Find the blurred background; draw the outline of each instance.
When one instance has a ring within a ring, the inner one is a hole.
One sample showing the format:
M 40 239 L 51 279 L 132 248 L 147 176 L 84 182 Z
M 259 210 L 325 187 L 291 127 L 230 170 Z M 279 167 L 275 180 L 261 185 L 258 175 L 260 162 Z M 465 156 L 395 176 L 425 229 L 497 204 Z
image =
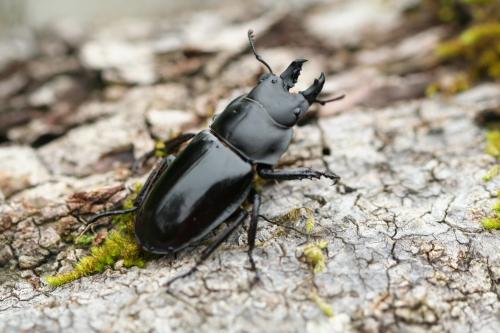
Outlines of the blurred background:
M 297 89 L 303 89 L 323 70 L 328 77 L 325 93 L 348 92 L 348 99 L 322 109 L 322 115 L 331 115 L 354 106 L 381 107 L 394 101 L 416 98 L 440 92 L 453 93 L 466 89 L 481 79 L 498 79 L 500 70 L 498 51 L 498 2 L 486 0 L 430 0 L 272 1 L 247 1 L 243 4 L 229 1 L 110 1 L 24 1 L 2 0 L 0 6 L 0 142 L 15 142 L 39 147 L 52 141 L 83 122 L 91 122 L 112 111 L 101 107 L 89 113 L 89 102 L 121 100 L 132 87 L 178 83 L 176 90 L 171 87 L 164 93 L 174 95 L 170 101 L 156 110 L 151 117 L 159 120 L 165 109 L 190 112 L 192 116 L 177 112 L 172 122 L 199 124 L 221 108 L 215 101 L 226 100 L 242 88 L 251 86 L 263 69 L 249 54 L 246 32 L 250 27 L 256 31 L 257 46 L 272 65 L 281 70 L 294 58 L 305 57 L 311 60 L 305 68 Z M 475 26 L 465 44 L 458 36 L 467 29 Z M 170 130 L 180 130 L 174 124 Z

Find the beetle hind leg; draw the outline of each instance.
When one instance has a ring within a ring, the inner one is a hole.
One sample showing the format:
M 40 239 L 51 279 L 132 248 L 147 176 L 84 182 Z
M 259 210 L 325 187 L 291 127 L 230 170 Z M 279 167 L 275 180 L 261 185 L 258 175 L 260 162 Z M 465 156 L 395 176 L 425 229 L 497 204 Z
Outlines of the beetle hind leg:
M 237 212 L 237 216 L 232 223 L 230 223 L 226 229 L 220 234 L 214 242 L 204 249 L 200 256 L 196 261 L 194 266 L 186 272 L 175 277 L 169 280 L 165 285 L 168 289 L 172 283 L 178 280 L 186 277 L 192 274 L 197 270 L 198 266 L 202 264 L 227 238 L 231 235 L 244 220 L 248 215 L 247 211 L 241 209 Z
M 114 210 L 101 212 L 94 215 L 86 221 L 87 225 L 89 225 L 96 222 L 100 219 L 106 217 L 126 214 L 131 213 L 136 211 L 138 207 L 134 206 L 134 207 L 128 209 Z
M 252 197 L 253 205 L 248 232 L 248 252 L 249 261 L 251 266 L 251 270 L 255 273 L 253 284 L 254 283 L 260 280 L 260 277 L 257 270 L 253 256 L 253 251 L 255 247 L 255 243 L 259 213 L 260 207 L 261 197 L 259 193 L 255 192 Z

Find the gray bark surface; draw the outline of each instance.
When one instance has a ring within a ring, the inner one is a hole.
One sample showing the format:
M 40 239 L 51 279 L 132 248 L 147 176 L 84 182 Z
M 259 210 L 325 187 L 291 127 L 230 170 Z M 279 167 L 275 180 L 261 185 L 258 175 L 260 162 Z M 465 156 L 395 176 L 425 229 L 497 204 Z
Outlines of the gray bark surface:
M 203 39 L 205 28 L 200 26 L 187 40 L 206 52 L 211 45 L 220 53 L 208 60 L 204 72 L 210 82 L 182 81 L 182 70 L 168 72 L 173 82 L 157 83 L 151 60 L 159 51 L 149 44 L 129 43 L 124 48 L 90 40 L 84 42 L 80 56 L 84 65 L 102 72 L 108 88 L 102 101 L 88 96 L 57 126 L 62 135 L 36 149 L 28 145 L 44 133 L 55 131 L 52 123 L 35 120 L 5 132 L 14 143 L 0 147 L 0 332 L 177 332 L 497 332 L 500 325 L 500 231 L 485 231 L 480 220 L 491 213 L 500 183 L 499 179 L 486 183 L 481 178 L 496 161 L 484 153 L 485 131 L 473 123 L 478 112 L 500 107 L 500 84 L 483 84 L 454 97 L 423 98 L 423 88 L 430 82 L 426 73 L 403 76 L 378 70 L 377 65 L 403 61 L 413 69 L 430 67 L 424 55 L 436 45 L 423 32 L 419 58 L 409 58 L 400 44 L 359 52 L 354 65 L 327 79 L 329 93 L 342 88 L 353 96 L 338 104 L 322 107 L 318 119 L 296 129 L 292 145 L 280 164 L 282 168 L 302 166 L 331 170 L 342 177 L 340 184 L 334 186 L 327 180 L 289 181 L 264 185 L 261 214 L 272 218 L 298 207 L 313 209 L 316 221 L 312 237 L 260 220 L 254 254 L 262 281 L 252 286 L 253 273 L 249 269 L 245 224 L 191 276 L 175 283 L 167 294 L 163 283 L 190 268 L 203 246 L 175 256 L 150 259 L 144 268 L 123 268 L 120 262 L 104 271 L 57 288 L 48 287 L 43 276 L 68 270 L 88 252 L 70 239 L 84 227 L 73 215 L 77 212 L 97 212 L 119 205 L 137 182 L 143 182 L 147 176 L 133 177 L 125 164 L 154 146 L 149 132 L 164 138 L 174 131 L 203 128 L 207 123 L 196 118 L 206 116 L 209 108 L 220 111 L 229 100 L 252 85 L 259 66 L 246 54 L 238 54 L 246 46 L 227 42 L 240 27 L 226 28 L 212 45 Z M 354 36 L 328 40 L 329 45 L 354 46 L 366 39 L 364 25 L 377 24 L 377 35 L 396 28 L 401 9 L 397 6 L 386 25 L 359 12 L 361 23 L 352 26 Z M 327 241 L 326 271 L 315 274 L 301 254 L 306 242 Z M 304 29 L 317 38 L 327 38 L 313 24 L 315 17 L 329 23 L 342 11 L 356 11 L 357 6 L 332 6 L 331 11 L 308 11 Z M 264 57 L 282 69 L 300 51 L 283 47 L 264 50 Z M 326 56 L 310 51 L 312 67 L 303 71 L 305 86 L 325 67 L 333 69 Z M 125 51 L 139 67 L 133 68 L 101 57 L 100 48 Z M 251 22 L 265 34 L 271 26 L 287 20 L 279 9 Z M 327 317 L 313 299 L 316 294 L 333 308 L 334 316 Z M 305 220 L 291 221 L 289 226 L 304 231 Z M 145 85 L 123 88 L 123 82 Z M 365 61 L 377 57 L 377 64 Z

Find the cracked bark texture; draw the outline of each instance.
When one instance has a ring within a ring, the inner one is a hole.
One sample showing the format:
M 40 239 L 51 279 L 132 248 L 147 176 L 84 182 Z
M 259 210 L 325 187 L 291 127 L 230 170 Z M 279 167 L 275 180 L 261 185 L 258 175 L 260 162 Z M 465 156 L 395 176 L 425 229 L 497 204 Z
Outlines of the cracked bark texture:
M 202 43 L 203 31 L 186 39 L 200 47 L 199 58 L 179 60 L 182 68 L 161 67 L 167 73 L 148 74 L 152 55 L 159 51 L 140 45 L 133 55 L 143 60 L 134 71 L 113 63 L 113 58 L 95 58 L 94 50 L 110 45 L 88 39 L 80 56 L 89 58 L 85 65 L 103 73 L 107 91 L 99 99 L 89 95 L 60 124 L 58 137 L 39 146 L 29 147 L 54 124 L 40 118 L 8 130 L 9 144 L 0 147 L 0 233 L 0 331 L 75 332 L 195 332 L 199 331 L 264 332 L 496 332 L 500 326 L 500 232 L 483 230 L 480 222 L 494 203 L 500 180 L 485 183 L 480 179 L 496 161 L 484 153 L 485 134 L 473 121 L 478 112 L 500 106 L 499 84 L 483 84 L 454 97 L 423 98 L 429 61 L 410 57 L 403 40 L 374 49 L 358 51 L 356 61 L 330 58 L 308 46 L 261 48 L 266 59 L 277 67 L 285 67 L 295 54 L 310 53 L 311 68 L 305 68 L 301 82 L 306 85 L 323 69 L 337 71 L 335 62 L 343 63 L 347 68 L 327 78 L 327 91 L 343 89 L 353 96 L 340 104 L 322 107 L 319 117 L 296 129 L 293 142 L 280 167 L 305 166 L 330 170 L 342 176 L 341 184 L 333 187 L 328 180 L 287 181 L 263 186 L 262 215 L 273 217 L 300 206 L 314 210 L 316 221 L 312 237 L 259 220 L 255 258 L 262 280 L 254 286 L 246 252 L 246 226 L 240 229 L 193 275 L 175 283 L 167 293 L 162 285 L 172 277 L 189 269 L 202 247 L 173 256 L 149 259 L 145 268 L 124 269 L 120 263 L 106 271 L 57 288 L 47 286 L 42 276 L 67 270 L 89 250 L 72 243 L 73 236 L 83 228 L 74 214 L 100 211 L 119 205 L 136 182 L 143 182 L 147 174 L 134 178 L 127 168 L 132 158 L 154 147 L 150 134 L 166 138 L 171 131 L 203 128 L 210 117 L 208 109 L 219 111 L 233 98 L 253 84 L 260 65 L 243 51 L 244 45 L 228 44 L 222 32 L 214 44 Z M 359 45 L 366 37 L 366 26 L 375 25 L 380 35 L 400 25 L 400 6 L 390 7 L 391 17 L 385 24 L 365 13 L 381 3 L 375 1 L 362 10 L 352 4 L 328 5 L 325 10 L 309 9 L 301 31 L 317 38 L 325 38 L 312 21 L 333 22 L 345 15 L 355 15 L 363 22 L 349 26 L 353 37 L 331 38 L 326 42 L 333 47 Z M 302 245 L 319 240 L 328 241 L 326 271 L 316 274 L 300 257 Z M 279 9 L 248 23 L 261 26 L 264 46 L 293 21 Z M 326 317 L 312 299 L 315 292 L 334 309 L 334 317 Z M 411 73 L 380 70 L 379 65 L 399 63 L 404 59 Z M 207 62 L 202 70 L 207 82 L 195 77 L 185 80 L 183 71 L 199 73 L 199 62 Z M 132 81 L 144 86 L 124 87 L 120 84 Z M 206 59 L 210 46 L 220 53 Z M 304 230 L 304 220 L 289 225 Z M 427 40 L 425 31 L 414 38 Z M 224 32 L 232 37 L 233 27 Z M 154 77 L 167 74 L 168 80 Z M 365 59 L 378 59 L 376 65 Z M 415 67 L 424 73 L 414 75 Z

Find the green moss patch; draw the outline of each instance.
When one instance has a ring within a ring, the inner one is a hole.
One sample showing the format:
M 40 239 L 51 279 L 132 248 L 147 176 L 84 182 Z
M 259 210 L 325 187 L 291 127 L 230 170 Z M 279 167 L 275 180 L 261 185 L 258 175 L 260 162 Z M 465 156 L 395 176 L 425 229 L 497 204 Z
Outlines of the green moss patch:
M 305 261 L 311 265 L 315 274 L 320 273 L 326 270 L 326 257 L 324 252 L 329 244 L 325 241 L 318 241 L 320 242 L 311 243 L 307 244 L 303 249 L 303 254 Z
M 494 165 L 483 177 L 483 179 L 485 182 L 489 182 L 500 174 L 500 165 L 496 164 L 498 165 Z
M 486 137 L 487 141 L 487 145 L 485 149 L 485 152 L 490 155 L 496 158 L 500 158 L 500 130 L 492 130 L 487 132 Z
M 74 242 L 76 245 L 85 246 L 91 245 L 95 238 L 95 235 L 87 235 L 83 234 L 85 235 L 81 235 L 76 238 L 75 238 Z
M 500 158 L 500 130 L 491 130 L 486 133 L 487 145 L 484 151 L 488 154 L 496 158 Z M 483 218 L 482 223 L 483 227 L 488 230 L 500 230 L 500 201 L 497 201 L 492 208 L 492 216 L 487 217 Z M 492 179 L 500 174 L 500 165 L 496 163 L 483 177 L 483 181 L 491 181 Z M 500 193 L 497 195 L 500 200 Z
M 167 156 L 167 152 L 165 150 L 166 147 L 164 142 L 162 141 L 158 141 L 157 143 L 156 141 L 154 153 L 155 157 L 159 158 L 163 158 Z
M 488 217 L 483 218 L 482 223 L 483 227 L 488 230 L 499 230 L 500 228 L 500 201 L 498 201 L 493 205 L 492 209 L 493 215 Z M 500 199 L 500 194 L 498 196 Z
M 312 209 L 304 207 L 298 207 L 292 209 L 288 212 L 284 214 L 272 218 L 272 221 L 279 224 L 287 223 L 297 221 L 302 218 L 305 218 L 305 226 L 306 232 L 311 233 L 314 227 L 316 222 L 314 216 L 314 212 Z
M 318 295 L 316 291 L 315 291 L 311 294 L 311 298 L 313 301 L 324 314 L 328 317 L 333 317 L 334 315 L 333 307 Z
M 422 0 L 423 9 L 435 15 L 440 21 L 456 31 L 455 36 L 439 45 L 436 50 L 436 55 L 440 61 L 455 64 L 461 70 L 455 76 L 444 81 L 435 83 L 428 87 L 426 94 L 430 96 L 438 92 L 453 94 L 469 89 L 473 84 L 480 80 L 498 80 L 500 76 L 500 24 L 498 20 L 500 16 L 500 1 L 496 0 Z
M 456 38 L 440 45 L 437 50 L 437 54 L 441 59 L 462 61 L 467 64 L 467 72 L 468 76 L 472 81 L 481 78 L 500 79 L 500 23 L 496 22 L 489 22 L 475 25 L 467 29 Z
M 45 277 L 48 284 L 55 287 L 74 281 L 82 277 L 91 275 L 102 272 L 108 267 L 113 267 L 119 260 L 123 260 L 123 267 L 130 267 L 135 266 L 140 267 L 144 267 L 145 263 L 141 255 L 141 249 L 135 240 L 134 227 L 135 213 L 128 213 L 113 218 L 114 230 L 110 231 L 103 244 L 99 246 L 95 246 L 90 249 L 90 254 L 79 261 L 71 271 L 52 276 Z M 123 206 L 125 209 L 133 207 L 134 199 L 142 186 L 137 186 L 134 193 L 124 202 Z M 74 243 L 81 242 L 89 244 L 93 241 L 93 236 L 81 235 Z

